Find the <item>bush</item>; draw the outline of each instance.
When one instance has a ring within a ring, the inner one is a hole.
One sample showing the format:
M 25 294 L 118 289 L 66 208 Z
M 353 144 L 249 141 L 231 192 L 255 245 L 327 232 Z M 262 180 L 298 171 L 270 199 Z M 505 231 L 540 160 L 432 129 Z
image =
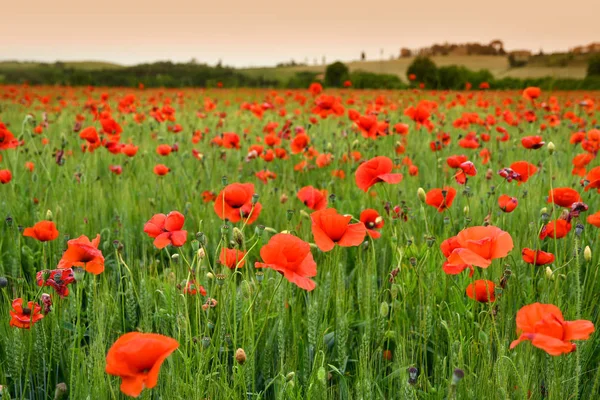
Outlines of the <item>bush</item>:
M 350 78 L 353 88 L 360 89 L 403 89 L 407 87 L 397 75 L 387 74 L 380 74 L 362 71 L 358 70 L 351 73 Z
M 589 63 L 588 61 L 587 77 L 595 77 L 600 76 L 600 54 L 597 54 L 590 58 Z
M 438 85 L 438 69 L 434 62 L 430 59 L 426 57 L 416 57 L 413 61 L 408 68 L 407 73 L 407 78 L 411 75 L 415 75 L 418 82 L 425 83 L 426 87 L 432 88 L 436 88 Z
M 338 61 L 334 63 L 327 66 L 325 73 L 325 85 L 331 87 L 341 87 L 344 81 L 348 79 L 349 74 L 349 70 L 347 66 L 341 62 Z
M 308 71 L 298 71 L 286 82 L 285 87 L 288 88 L 305 88 L 309 87 L 311 83 L 315 82 L 317 73 Z

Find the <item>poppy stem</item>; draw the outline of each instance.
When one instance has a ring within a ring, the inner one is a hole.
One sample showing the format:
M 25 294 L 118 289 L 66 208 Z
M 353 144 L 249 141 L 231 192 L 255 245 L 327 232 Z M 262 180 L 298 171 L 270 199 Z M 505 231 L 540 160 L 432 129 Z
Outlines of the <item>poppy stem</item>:
M 265 320 L 262 326 L 256 339 L 254 348 L 251 355 L 255 355 L 256 350 L 260 343 L 260 339 L 265 329 L 268 322 L 270 308 L 273 301 L 278 290 L 284 279 L 284 275 L 282 273 L 280 279 L 275 288 L 272 294 L 266 309 L 265 315 Z

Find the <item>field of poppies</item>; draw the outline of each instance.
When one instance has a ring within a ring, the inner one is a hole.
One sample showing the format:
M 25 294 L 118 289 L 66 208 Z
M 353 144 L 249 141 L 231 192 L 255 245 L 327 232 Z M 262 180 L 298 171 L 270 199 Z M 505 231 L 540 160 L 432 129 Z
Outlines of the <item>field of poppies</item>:
M 0 86 L 0 398 L 5 399 L 105 399 L 135 397 L 146 399 L 590 399 L 600 397 L 600 335 L 596 332 L 600 311 L 600 166 L 596 157 L 600 146 L 600 92 L 492 91 L 486 85 L 465 92 L 332 90 L 315 83 L 305 90 L 186 89 L 182 90 Z

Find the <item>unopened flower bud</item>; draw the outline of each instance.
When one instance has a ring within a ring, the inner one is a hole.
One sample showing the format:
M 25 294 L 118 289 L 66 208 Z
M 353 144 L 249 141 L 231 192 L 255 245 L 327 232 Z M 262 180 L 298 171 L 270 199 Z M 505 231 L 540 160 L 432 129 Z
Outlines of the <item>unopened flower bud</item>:
M 176 261 L 179 259 L 180 255 L 177 253 L 175 253 L 171 255 L 172 260 Z
M 212 272 L 208 272 L 206 275 L 207 279 L 211 280 L 215 278 L 214 274 Z
M 584 250 L 584 257 L 585 261 L 589 262 L 592 258 L 592 252 L 589 246 L 586 246 Z
M 287 202 L 288 201 L 288 197 L 284 192 L 280 197 L 280 203 L 283 204 Z
M 555 151 L 555 146 L 553 142 L 549 142 L 547 145 L 547 148 L 550 155 L 552 155 Z
M 199 248 L 196 253 L 198 258 L 199 259 L 201 260 L 205 258 L 206 254 L 204 248 Z
M 389 311 L 389 307 L 388 303 L 384 301 L 384 302 L 381 303 L 380 308 L 380 315 L 384 318 L 386 318 L 388 315 Z
M 465 215 L 469 215 L 469 213 L 470 209 L 468 205 L 463 208 L 463 212 Z
M 551 268 L 550 267 L 546 267 L 545 272 L 546 278 L 551 279 L 549 280 L 554 280 L 553 272 Z
M 464 371 L 458 368 L 454 370 L 452 380 L 452 385 L 455 386 L 463 379 L 464 375 Z
M 243 248 L 244 246 L 245 240 L 243 232 L 239 229 L 240 228 L 235 227 L 233 229 L 233 238 L 235 242 L 239 247 L 239 248 Z
M 46 220 L 51 221 L 53 220 L 53 214 L 51 210 L 47 210 L 46 215 Z
M 420 201 L 424 203 L 426 200 L 426 194 L 423 188 L 418 188 L 417 194 Z
M 246 361 L 246 354 L 243 348 L 238 348 L 235 353 L 235 358 L 238 363 L 238 364 L 243 365 Z
M 286 376 L 286 381 L 289 382 L 293 380 L 295 375 L 295 372 L 291 371 L 293 372 L 289 372 Z
M 73 274 L 76 281 L 78 281 L 78 282 L 83 280 L 85 275 L 85 271 L 83 268 L 77 267 L 73 267 Z
M 62 382 L 57 384 L 55 389 L 54 400 L 59 400 L 63 398 L 66 395 L 67 391 L 67 385 L 64 383 Z

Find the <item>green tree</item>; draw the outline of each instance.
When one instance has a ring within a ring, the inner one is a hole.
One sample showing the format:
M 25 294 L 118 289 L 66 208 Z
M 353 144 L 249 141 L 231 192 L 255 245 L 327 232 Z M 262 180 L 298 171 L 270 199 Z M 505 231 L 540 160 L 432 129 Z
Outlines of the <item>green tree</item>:
M 328 65 L 325 72 L 325 84 L 330 87 L 341 87 L 344 81 L 348 79 L 349 75 L 349 70 L 347 66 L 341 62 L 337 61 L 332 64 Z
M 587 76 L 589 77 L 596 76 L 600 76 L 600 54 L 597 54 L 590 58 L 589 62 L 588 63 Z
M 407 73 L 407 78 L 414 74 L 416 77 L 416 81 L 420 82 L 425 83 L 426 87 L 431 88 L 436 88 L 438 84 L 439 76 L 439 72 L 437 67 L 433 61 L 429 57 L 419 57 L 415 58 L 408 68 Z

